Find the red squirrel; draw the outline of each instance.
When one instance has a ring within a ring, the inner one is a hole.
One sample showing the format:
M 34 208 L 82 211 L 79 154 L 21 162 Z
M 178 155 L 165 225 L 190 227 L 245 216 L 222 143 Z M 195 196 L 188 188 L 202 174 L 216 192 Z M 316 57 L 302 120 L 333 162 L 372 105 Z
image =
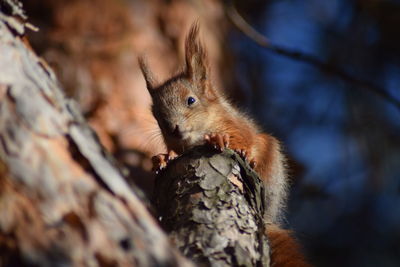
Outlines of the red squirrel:
M 287 178 L 285 168 L 285 159 L 281 151 L 279 142 L 273 137 L 262 132 L 252 120 L 232 106 L 220 92 L 214 88 L 210 80 L 206 52 L 198 38 L 199 27 L 195 23 L 191 28 L 185 43 L 185 57 L 186 63 L 185 70 L 163 83 L 159 84 L 143 59 L 139 57 L 139 64 L 145 79 L 147 87 L 153 101 L 152 112 L 158 123 L 169 153 L 157 155 L 154 159 L 155 168 L 162 168 L 177 155 L 197 145 L 209 144 L 221 150 L 225 148 L 233 149 L 246 159 L 259 175 L 265 185 L 266 195 L 268 206 L 265 213 L 266 231 L 270 241 L 271 248 L 272 266 L 309 266 L 304 260 L 298 245 L 287 230 L 279 228 L 282 218 L 282 212 L 286 202 L 287 194 Z

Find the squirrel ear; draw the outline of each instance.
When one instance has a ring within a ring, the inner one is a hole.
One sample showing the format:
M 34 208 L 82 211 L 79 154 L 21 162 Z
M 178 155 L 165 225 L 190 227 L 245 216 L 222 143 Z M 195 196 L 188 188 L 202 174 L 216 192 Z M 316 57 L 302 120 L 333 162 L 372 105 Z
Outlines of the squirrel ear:
M 143 57 L 139 57 L 138 60 L 140 68 L 144 76 L 146 83 L 147 88 L 151 94 L 151 91 L 155 89 L 157 83 L 152 72 L 150 70 L 147 65 L 146 59 Z
M 188 35 L 186 38 L 185 47 L 186 69 L 187 74 L 190 79 L 199 81 L 206 80 L 207 78 L 208 69 L 207 64 L 206 53 L 202 45 L 198 39 L 199 27 L 196 21 L 191 27 Z

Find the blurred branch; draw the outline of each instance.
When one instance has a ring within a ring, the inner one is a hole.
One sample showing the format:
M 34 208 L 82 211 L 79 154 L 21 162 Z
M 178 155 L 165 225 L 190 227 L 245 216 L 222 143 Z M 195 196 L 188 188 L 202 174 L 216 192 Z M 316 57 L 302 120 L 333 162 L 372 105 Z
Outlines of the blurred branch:
M 292 59 L 310 64 L 324 72 L 339 77 L 344 81 L 366 89 L 378 95 L 390 103 L 396 106 L 400 111 L 400 101 L 387 92 L 386 90 L 375 85 L 370 82 L 354 77 L 338 67 L 327 63 L 309 54 L 304 53 L 300 51 L 292 50 L 272 44 L 269 39 L 260 33 L 249 24 L 238 12 L 234 6 L 233 1 L 229 0 L 225 2 L 225 11 L 232 24 L 248 37 L 260 46 L 265 48 L 275 53 Z

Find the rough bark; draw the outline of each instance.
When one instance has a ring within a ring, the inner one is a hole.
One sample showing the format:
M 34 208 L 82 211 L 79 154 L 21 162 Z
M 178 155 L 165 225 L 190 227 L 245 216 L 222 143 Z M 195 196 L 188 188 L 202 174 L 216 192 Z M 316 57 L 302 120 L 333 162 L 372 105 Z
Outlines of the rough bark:
M 59 266 L 63 265 L 86 266 L 180 266 L 191 265 L 169 243 L 168 239 L 139 199 L 139 191 L 128 186 L 121 172 L 99 143 L 97 137 L 84 120 L 74 102 L 65 98 L 51 69 L 26 46 L 19 36 L 24 32 L 26 25 L 21 18 L 15 19 L 10 16 L 18 6 L 15 1 L 2 1 L 0 12 L 0 184 L 0 266 Z
M 177 247 L 188 257 L 201 265 L 210 266 L 269 266 L 269 249 L 266 237 L 263 233 L 264 229 L 262 216 L 265 204 L 262 196 L 264 195 L 262 183 L 253 170 L 236 154 L 230 150 L 226 150 L 222 153 L 215 152 L 205 147 L 198 147 L 169 163 L 168 167 L 159 173 L 156 178 L 154 202 L 159 214 L 161 223 L 167 231 Z
M 132 170 L 130 177 L 136 184 L 149 193 L 153 192 L 154 175 L 151 171 L 151 156 L 164 152 L 165 148 L 156 123 L 150 111 L 151 99 L 146 88 L 142 74 L 137 63 L 138 56 L 145 55 L 151 68 L 160 82 L 172 75 L 184 65 L 184 39 L 192 23 L 197 20 L 201 28 L 201 39 L 208 52 L 213 83 L 222 89 L 226 88 L 226 94 L 233 96 L 238 94 L 239 82 L 235 80 L 233 58 L 230 48 L 228 35 L 229 23 L 224 15 L 222 1 L 208 0 L 196 1 L 186 0 L 58 0 L 37 0 L 24 2 L 31 22 L 41 30 L 37 33 L 29 34 L 29 40 L 38 53 L 53 67 L 66 93 L 77 101 L 90 125 L 96 132 L 104 146 L 121 162 Z
M 27 27 L 35 28 L 25 22 L 26 16 L 16 0 L 1 1 L 0 10 L 0 266 L 59 266 L 64 265 L 87 266 L 191 266 L 189 262 L 173 247 L 143 204 L 145 199 L 140 190 L 128 185 L 124 177 L 125 173 L 101 145 L 74 102 L 64 96 L 52 70 L 28 48 L 23 36 Z M 159 175 L 156 202 L 161 211 L 162 223 L 169 232 L 172 239 L 184 254 L 203 265 L 220 266 L 269 266 L 268 244 L 263 232 L 262 216 L 264 205 L 262 201 L 262 187 L 258 178 L 238 156 L 229 150 L 221 154 L 199 148 L 174 161 L 168 169 Z

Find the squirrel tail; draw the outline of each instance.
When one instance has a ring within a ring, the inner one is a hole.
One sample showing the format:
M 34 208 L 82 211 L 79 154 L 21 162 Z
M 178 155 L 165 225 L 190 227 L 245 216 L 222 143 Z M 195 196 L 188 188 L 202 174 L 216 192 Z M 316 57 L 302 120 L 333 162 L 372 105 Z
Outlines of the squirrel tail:
M 292 235 L 291 231 L 289 230 L 282 229 L 275 225 L 269 224 L 266 228 L 266 233 L 269 240 L 271 253 L 271 267 L 311 267 L 312 265 L 307 262 L 301 250 L 300 246 Z

